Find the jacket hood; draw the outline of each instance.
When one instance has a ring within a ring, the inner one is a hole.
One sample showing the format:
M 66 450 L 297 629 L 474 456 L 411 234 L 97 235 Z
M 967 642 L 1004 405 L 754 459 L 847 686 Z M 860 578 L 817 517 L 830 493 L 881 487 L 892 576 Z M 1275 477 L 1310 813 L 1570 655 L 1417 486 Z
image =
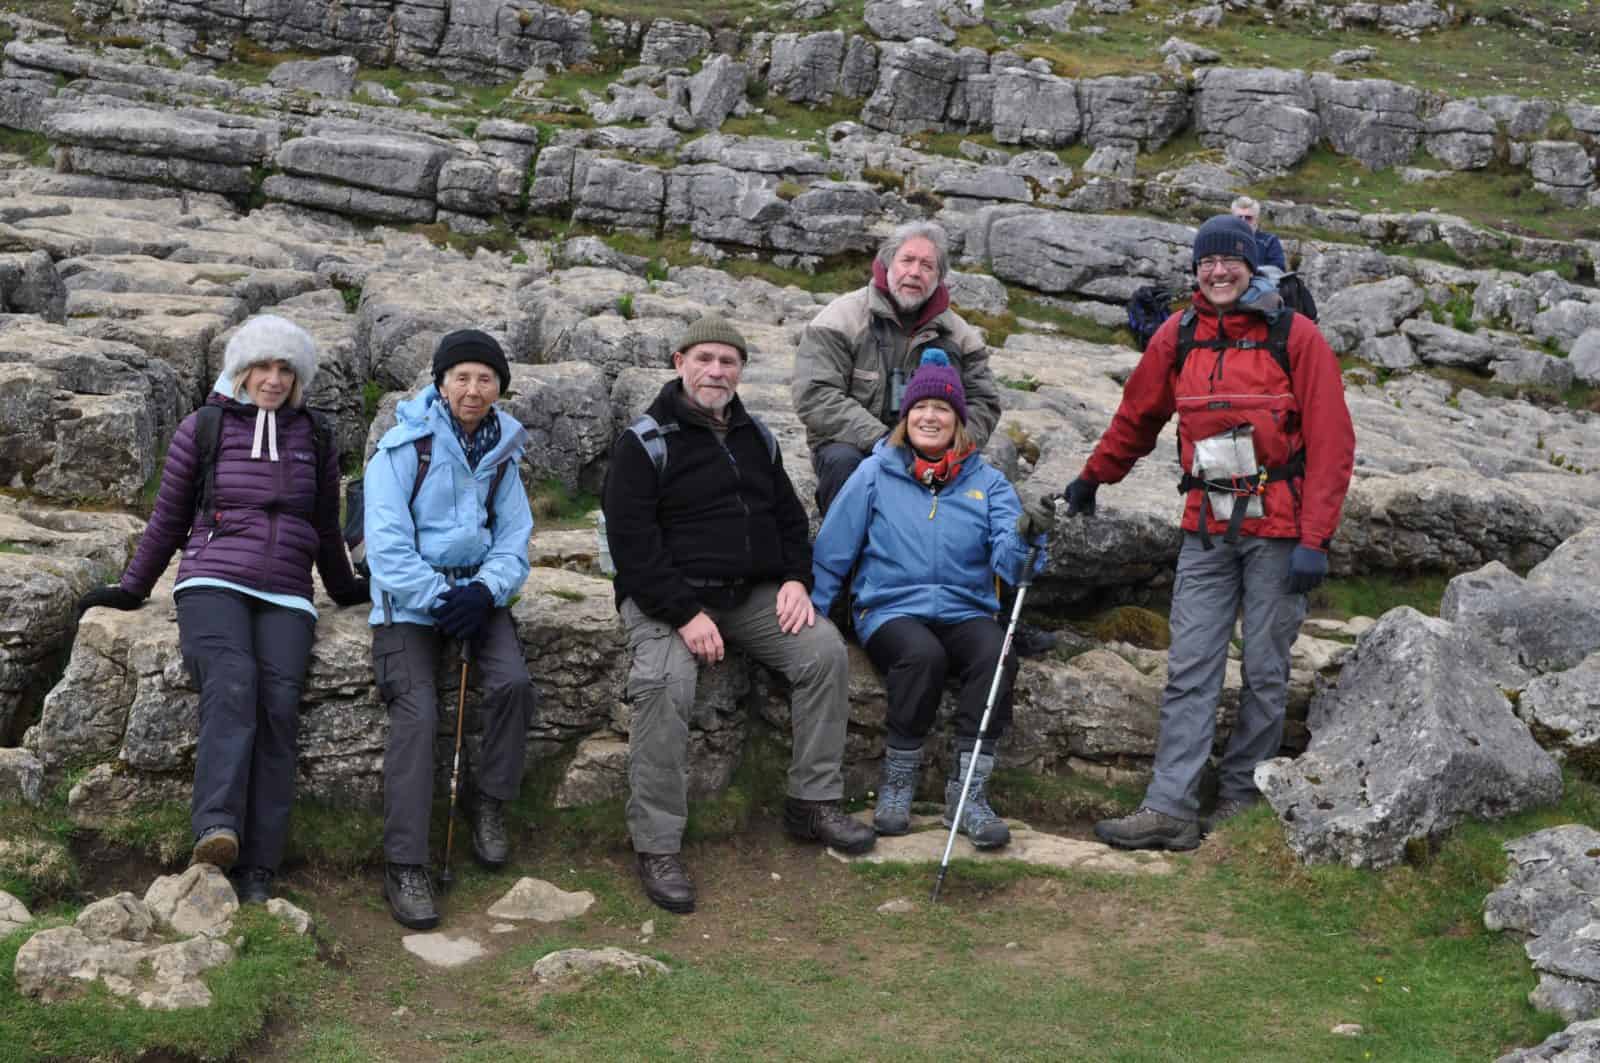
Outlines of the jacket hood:
M 465 459 L 450 423 L 449 412 L 435 384 L 429 384 L 416 395 L 401 401 L 396 408 L 396 424 L 386 432 L 377 444 L 377 449 L 390 449 L 408 445 L 418 439 L 431 434 L 436 437 L 435 447 L 443 446 L 464 465 Z M 480 460 L 480 466 L 498 464 L 506 454 L 519 455 L 527 442 L 526 428 L 495 404 L 490 411 L 500 420 L 501 442 Z

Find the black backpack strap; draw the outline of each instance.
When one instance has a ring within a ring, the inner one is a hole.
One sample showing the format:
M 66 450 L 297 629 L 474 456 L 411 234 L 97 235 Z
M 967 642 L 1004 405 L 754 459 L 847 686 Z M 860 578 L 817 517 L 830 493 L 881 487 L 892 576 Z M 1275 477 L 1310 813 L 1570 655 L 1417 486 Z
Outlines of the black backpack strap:
M 513 465 L 513 460 L 509 458 L 497 466 L 492 481 L 486 505 L 486 527 L 492 532 L 495 523 L 496 515 L 495 503 L 499 487 L 508 469 Z
M 195 412 L 195 455 L 198 463 L 194 471 L 194 482 L 196 486 L 194 515 L 192 523 L 197 526 L 203 523 L 217 523 L 217 514 L 213 512 L 215 493 L 215 471 L 223 411 L 220 406 L 205 405 Z
M 776 465 L 779 460 L 779 452 L 777 439 L 771 429 L 758 417 L 751 413 L 750 418 L 765 443 L 771 461 Z
M 431 453 L 433 445 L 433 439 L 432 434 L 413 440 L 413 446 L 415 450 L 418 462 L 411 492 L 408 501 L 408 509 L 413 507 L 423 482 L 431 467 Z
M 1289 343 L 1295 311 L 1285 308 L 1270 319 L 1267 346 L 1270 354 L 1279 365 L 1285 375 L 1292 383 L 1293 379 L 1290 366 Z

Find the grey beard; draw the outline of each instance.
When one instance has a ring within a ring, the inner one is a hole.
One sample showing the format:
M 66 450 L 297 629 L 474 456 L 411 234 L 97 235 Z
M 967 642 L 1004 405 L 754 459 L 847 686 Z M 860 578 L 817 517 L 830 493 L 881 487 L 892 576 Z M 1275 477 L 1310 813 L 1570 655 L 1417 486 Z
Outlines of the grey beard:
M 898 310 L 904 313 L 910 313 L 916 311 L 926 303 L 931 294 L 916 298 L 901 295 L 898 291 L 890 290 L 890 296 Z

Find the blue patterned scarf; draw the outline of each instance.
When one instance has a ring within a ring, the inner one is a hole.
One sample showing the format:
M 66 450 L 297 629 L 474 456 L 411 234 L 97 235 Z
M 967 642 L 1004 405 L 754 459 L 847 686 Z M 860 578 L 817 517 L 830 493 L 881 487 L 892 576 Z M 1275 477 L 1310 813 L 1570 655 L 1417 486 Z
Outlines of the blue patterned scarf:
M 453 432 L 462 449 L 470 469 L 475 470 L 483 456 L 491 451 L 501 440 L 501 430 L 497 412 L 492 406 L 475 431 L 469 434 L 446 403 L 446 409 Z

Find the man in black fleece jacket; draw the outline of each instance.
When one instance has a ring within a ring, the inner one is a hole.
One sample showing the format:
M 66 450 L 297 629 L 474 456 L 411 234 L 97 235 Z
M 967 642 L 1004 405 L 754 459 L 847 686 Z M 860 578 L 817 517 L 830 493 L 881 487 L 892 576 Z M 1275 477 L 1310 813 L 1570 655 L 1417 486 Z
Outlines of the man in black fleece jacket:
M 616 566 L 615 592 L 632 656 L 627 689 L 632 708 L 627 819 L 645 892 L 653 902 L 673 912 L 693 911 L 696 892 L 679 856 L 686 817 L 689 724 L 699 665 L 719 662 L 730 643 L 786 677 L 792 687 L 793 756 L 788 776 L 785 826 L 792 835 L 854 853 L 870 849 L 876 839 L 871 827 L 842 813 L 837 803 L 843 792 L 841 770 L 848 711 L 846 650 L 838 631 L 810 604 L 811 564 L 807 515 L 787 475 L 769 430 L 745 411 L 736 391 L 749 348 L 730 323 L 710 315 L 690 325 L 672 356 L 677 378 L 665 384 L 644 418 L 620 435 L 612 450 L 603 504 L 610 550 Z

